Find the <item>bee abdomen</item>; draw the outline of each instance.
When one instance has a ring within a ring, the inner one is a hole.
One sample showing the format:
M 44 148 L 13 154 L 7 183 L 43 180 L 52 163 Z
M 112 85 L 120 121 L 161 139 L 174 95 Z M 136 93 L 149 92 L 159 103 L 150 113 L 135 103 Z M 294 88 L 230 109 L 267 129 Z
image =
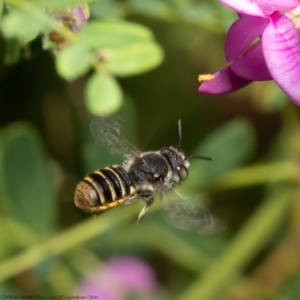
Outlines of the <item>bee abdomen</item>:
M 103 207 L 103 210 L 109 208 L 110 203 L 126 198 L 133 194 L 136 190 L 136 189 L 131 179 L 126 171 L 120 166 L 112 166 L 97 170 L 95 172 L 88 175 L 77 185 L 75 193 L 75 204 L 80 208 L 87 211 L 94 211 L 96 208 L 101 211 L 101 207 Z

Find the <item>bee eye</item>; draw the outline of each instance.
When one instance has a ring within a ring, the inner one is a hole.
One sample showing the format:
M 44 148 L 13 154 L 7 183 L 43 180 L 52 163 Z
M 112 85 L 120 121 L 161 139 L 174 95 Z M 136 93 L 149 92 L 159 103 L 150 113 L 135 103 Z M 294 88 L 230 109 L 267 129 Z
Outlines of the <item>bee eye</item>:
M 178 172 L 181 180 L 183 180 L 187 178 L 188 176 L 188 169 L 184 166 L 182 165 L 178 167 Z

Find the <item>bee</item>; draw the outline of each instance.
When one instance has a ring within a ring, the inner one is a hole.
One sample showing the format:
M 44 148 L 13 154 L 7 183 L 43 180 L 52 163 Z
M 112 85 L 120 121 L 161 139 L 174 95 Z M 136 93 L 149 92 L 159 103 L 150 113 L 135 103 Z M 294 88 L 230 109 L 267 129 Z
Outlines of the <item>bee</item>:
M 108 147 L 111 153 L 121 154 L 125 155 L 125 159 L 122 165 L 114 165 L 100 169 L 88 175 L 81 181 L 78 184 L 75 191 L 75 205 L 79 208 L 95 215 L 119 205 L 124 204 L 124 205 L 131 204 L 137 201 L 144 201 L 145 205 L 140 212 L 138 216 L 137 225 L 148 209 L 153 203 L 156 196 L 162 197 L 168 192 L 181 182 L 187 179 L 191 158 L 198 158 L 207 160 L 211 160 L 211 157 L 201 156 L 185 156 L 181 149 L 181 144 L 182 132 L 180 119 L 178 122 L 178 129 L 179 141 L 177 147 L 170 146 L 162 148 L 156 151 L 142 152 L 123 137 L 121 131 L 121 126 L 118 119 L 110 116 L 94 118 L 91 123 L 91 130 L 95 138 Z

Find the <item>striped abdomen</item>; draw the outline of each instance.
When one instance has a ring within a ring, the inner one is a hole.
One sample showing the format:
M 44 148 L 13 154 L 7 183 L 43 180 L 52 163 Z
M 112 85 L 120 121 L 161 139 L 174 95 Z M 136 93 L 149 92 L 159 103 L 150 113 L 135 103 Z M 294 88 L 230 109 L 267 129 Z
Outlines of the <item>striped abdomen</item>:
M 120 166 L 113 166 L 100 169 L 86 176 L 77 186 L 75 192 L 75 202 L 76 206 L 86 211 L 93 213 L 97 213 L 113 207 L 117 205 L 122 204 L 126 201 L 137 197 L 136 189 L 127 172 Z

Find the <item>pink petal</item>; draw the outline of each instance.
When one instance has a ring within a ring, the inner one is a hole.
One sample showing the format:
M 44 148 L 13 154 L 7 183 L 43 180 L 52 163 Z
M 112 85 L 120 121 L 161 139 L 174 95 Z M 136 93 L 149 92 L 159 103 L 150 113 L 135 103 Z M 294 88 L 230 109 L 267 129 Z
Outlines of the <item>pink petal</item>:
M 264 13 L 256 3 L 252 0 L 220 0 L 223 4 L 234 10 L 239 13 L 249 15 L 262 17 L 266 17 Z M 284 1 L 286 0 L 282 0 Z
M 231 92 L 239 89 L 251 83 L 251 81 L 240 77 L 233 73 L 229 66 L 228 66 L 223 69 L 213 74 L 213 79 L 206 81 L 203 82 L 200 86 L 198 90 L 200 92 L 208 94 L 223 94 Z
M 259 40 L 246 51 L 244 55 L 233 61 L 233 62 L 230 66 L 233 72 L 237 75 L 241 77 L 249 80 L 256 81 L 271 80 L 272 78 L 269 71 L 265 61 L 262 50 L 262 44 L 261 40 Z
M 256 17 L 252 16 L 242 15 L 241 18 L 234 22 L 231 26 L 228 32 L 225 43 L 225 56 L 227 63 L 235 59 L 244 52 L 251 42 L 256 38 L 261 35 L 269 20 L 265 18 Z
M 147 296 L 152 299 L 153 293 L 159 288 L 154 271 L 151 266 L 144 261 L 136 257 L 130 256 L 121 256 L 119 257 L 115 257 L 107 261 L 105 265 L 100 266 L 93 272 L 83 280 L 77 289 L 78 294 L 83 296 L 90 295 L 98 296 L 98 300 L 118 300 L 129 299 L 128 297 L 132 295 L 138 296 L 137 299 L 141 299 Z
M 262 43 L 264 56 L 269 70 L 274 80 L 283 91 L 298 105 L 300 105 L 300 44 L 298 32 L 293 23 L 288 17 L 274 13 L 262 36 Z
M 155 274 L 153 269 L 147 263 L 142 260 L 136 257 L 126 256 L 121 257 L 116 257 L 112 259 L 107 262 L 107 266 L 119 279 L 126 287 L 135 292 L 143 294 L 151 293 L 153 291 L 158 287 Z
M 253 0 L 261 9 L 266 15 L 271 15 L 273 12 L 278 11 L 288 11 L 292 10 L 298 6 L 299 4 L 300 6 L 300 1 L 298 0 Z
M 82 5 L 78 5 L 73 9 L 72 13 L 75 18 L 75 25 L 72 26 L 72 29 L 75 31 L 79 30 L 79 29 L 87 23 L 87 21 L 89 18 L 90 17 L 88 8 Z

